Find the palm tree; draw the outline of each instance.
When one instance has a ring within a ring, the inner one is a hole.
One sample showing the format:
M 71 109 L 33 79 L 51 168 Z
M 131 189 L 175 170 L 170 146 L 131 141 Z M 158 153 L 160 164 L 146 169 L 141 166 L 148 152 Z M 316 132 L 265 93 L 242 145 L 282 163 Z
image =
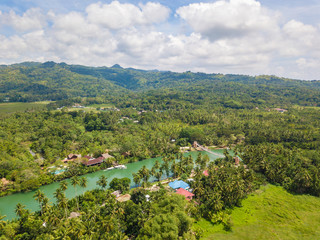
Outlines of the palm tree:
M 158 181 L 160 181 L 163 174 L 163 172 L 161 168 L 158 172 L 156 172 L 154 176 L 155 176 Z
M 36 201 L 38 201 L 40 208 L 40 210 L 41 216 L 43 212 L 41 211 L 43 210 L 42 207 L 43 207 L 42 203 L 45 196 L 43 192 L 39 189 L 38 189 L 33 196 L 34 197 Z
M 146 168 L 145 164 L 139 171 L 140 172 L 138 172 L 140 176 L 141 174 L 142 179 L 143 179 L 145 184 L 147 184 L 148 180 L 150 177 L 150 170 Z
M 166 173 L 166 177 L 168 178 L 170 174 L 170 168 L 169 163 L 170 162 L 167 161 L 163 162 L 163 163 L 160 168 L 162 169 L 162 171 Z
M 0 230 L 1 232 L 4 227 L 5 227 L 6 223 L 6 222 L 1 219 L 3 219 L 7 216 L 1 216 L 0 214 Z
M 79 212 L 79 203 L 77 194 L 77 190 L 76 186 L 80 184 L 80 178 L 79 180 L 78 176 L 75 176 L 71 178 L 71 185 L 74 187 L 75 191 L 75 197 L 77 204 L 77 208 Z
M 19 203 L 16 205 L 15 212 L 20 218 L 25 214 L 27 210 L 23 209 L 25 208 L 25 205 L 23 205 L 20 203 Z
M 64 208 L 66 217 L 67 219 L 67 213 L 68 201 L 66 197 L 64 192 L 63 192 L 62 188 L 58 188 L 54 193 L 54 196 L 57 200 L 58 206 L 61 206 L 59 207 Z
M 202 154 L 200 151 L 195 161 L 196 164 L 200 166 L 202 165 Z
M 54 197 L 56 198 L 57 202 L 59 202 L 62 196 L 62 192 L 61 188 L 60 188 L 56 189 L 56 191 L 54 193 Z
M 60 182 L 60 187 L 62 191 L 66 191 L 68 187 L 68 184 L 66 180 L 64 180 Z
M 42 207 L 43 213 L 46 213 L 50 207 L 49 200 L 48 198 L 44 196 L 43 200 L 42 201 Z
M 81 179 L 80 177 L 80 187 L 85 188 L 87 187 L 87 178 L 86 177 L 82 177 Z
M 157 171 L 157 168 L 154 166 L 152 167 L 150 172 L 152 176 L 156 176 L 155 175 Z
M 178 175 L 179 169 L 178 171 L 178 166 L 174 161 L 171 166 L 171 171 L 173 172 L 174 176 L 175 179 Z
M 103 190 L 107 185 L 107 178 L 103 175 L 102 175 L 98 178 L 100 179 L 96 182 L 98 186 L 99 185 Z
M 134 183 L 138 185 L 138 188 L 140 186 L 140 182 L 142 177 L 141 176 L 139 173 L 134 173 L 132 174 L 133 178 L 133 181 L 136 182 Z
M 59 215 L 57 210 L 49 209 L 47 216 L 47 218 L 45 220 L 47 224 L 46 227 L 52 229 L 52 227 L 57 226 L 61 221 L 61 217 Z
M 68 199 L 66 197 L 64 193 L 63 194 L 62 192 L 61 197 L 59 200 L 58 206 L 62 208 L 64 208 L 65 214 L 66 219 L 68 216 L 67 212 L 68 206 Z
M 204 169 L 208 166 L 207 165 L 210 161 L 210 159 L 208 155 L 206 154 L 202 157 L 202 161 L 201 166 L 202 170 L 206 170 Z

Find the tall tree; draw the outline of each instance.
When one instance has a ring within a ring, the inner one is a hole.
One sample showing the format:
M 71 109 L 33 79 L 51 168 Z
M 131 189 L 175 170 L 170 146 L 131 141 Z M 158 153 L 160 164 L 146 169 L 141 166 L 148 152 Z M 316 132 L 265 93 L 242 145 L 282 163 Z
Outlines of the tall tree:
M 79 212 L 79 200 L 77 194 L 77 185 L 81 184 L 80 183 L 80 180 L 78 176 L 75 176 L 71 178 L 71 184 L 74 188 L 75 192 L 75 197 L 77 204 L 77 208 Z
M 36 201 L 38 201 L 40 209 L 40 212 L 42 216 L 43 210 L 43 204 L 42 204 L 45 197 L 44 193 L 39 189 L 38 189 L 33 196 L 34 197 Z
M 145 185 L 146 186 L 148 181 L 150 177 L 150 170 L 146 168 L 145 164 L 139 171 L 139 173 L 138 171 L 139 175 L 141 175 Z
M 87 186 L 87 178 L 86 177 L 82 177 L 81 179 L 80 177 L 80 187 L 81 187 L 85 189 Z
M 134 183 L 139 187 L 140 186 L 140 182 L 142 178 L 140 174 L 138 173 L 132 173 Z
M 66 180 L 64 180 L 59 183 L 61 184 L 59 184 L 62 191 L 66 191 L 68 187 L 68 184 Z
M 98 186 L 99 185 L 102 189 L 106 189 L 105 188 L 107 185 L 107 178 L 103 175 L 102 175 L 98 178 L 100 179 L 96 182 Z
M 15 212 L 20 218 L 25 214 L 27 210 L 25 210 L 25 205 L 23 205 L 20 203 L 19 203 L 16 205 Z

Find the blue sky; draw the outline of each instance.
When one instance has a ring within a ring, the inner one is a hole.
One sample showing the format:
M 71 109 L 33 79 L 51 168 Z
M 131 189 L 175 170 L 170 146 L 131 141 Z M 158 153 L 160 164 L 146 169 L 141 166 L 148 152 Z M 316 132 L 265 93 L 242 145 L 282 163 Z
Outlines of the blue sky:
M 125 67 L 179 71 L 190 71 L 233 73 L 254 75 L 267 74 L 300 79 L 320 79 L 320 19 L 320 2 L 313 0 L 303 1 L 299 0 L 220 0 L 216 1 L 168 0 L 151 1 L 143 0 L 112 1 L 78 0 L 1 0 L 0 5 L 0 64 L 8 64 L 25 61 L 53 61 L 96 66 L 110 66 L 117 63 Z

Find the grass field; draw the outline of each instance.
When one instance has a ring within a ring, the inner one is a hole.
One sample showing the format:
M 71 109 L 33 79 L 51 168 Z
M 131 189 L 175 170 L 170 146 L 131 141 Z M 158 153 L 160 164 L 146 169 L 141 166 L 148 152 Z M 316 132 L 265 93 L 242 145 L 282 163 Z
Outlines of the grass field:
M 295 239 L 299 240 L 304 239 L 309 239 L 320 240 L 320 198 L 304 195 L 293 195 L 287 192 L 281 187 L 270 185 L 262 187 L 243 201 L 242 207 L 233 209 L 231 215 L 232 225 L 232 232 L 226 232 L 221 225 L 212 225 L 211 222 L 202 219 L 195 224 L 195 228 L 200 228 L 204 231 L 202 239 L 225 239 L 238 240 L 274 239 L 289 240 Z
M 27 111 L 44 109 L 47 104 L 51 102 L 45 101 L 41 101 L 43 102 L 35 102 L 25 103 L 21 102 L 7 103 L 0 103 L 0 114 L 3 113 L 7 113 L 22 112 Z

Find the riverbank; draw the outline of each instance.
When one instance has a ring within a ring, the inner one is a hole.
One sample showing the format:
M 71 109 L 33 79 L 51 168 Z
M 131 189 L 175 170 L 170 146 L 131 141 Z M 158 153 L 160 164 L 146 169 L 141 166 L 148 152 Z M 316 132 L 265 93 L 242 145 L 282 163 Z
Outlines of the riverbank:
M 138 162 L 130 163 L 126 164 L 127 169 L 114 169 L 109 171 L 105 171 L 101 170 L 96 172 L 88 173 L 84 175 L 87 179 L 87 187 L 83 188 L 77 187 L 77 195 L 83 194 L 86 191 L 95 189 L 97 186 L 96 182 L 98 181 L 100 176 L 104 175 L 107 179 L 110 184 L 113 178 L 121 178 L 126 177 L 131 180 L 131 187 L 135 186 L 132 175 L 132 173 L 137 173 L 144 165 L 149 169 L 151 169 L 157 160 L 162 163 L 161 157 L 143 160 Z M 35 211 L 39 210 L 39 206 L 37 202 L 33 198 L 35 191 L 28 192 L 23 192 L 17 193 L 0 198 L 0 215 L 6 215 L 6 219 L 10 220 L 16 217 L 14 210 L 17 204 L 20 203 L 26 206 L 26 208 L 32 210 L 30 211 Z M 42 186 L 39 188 L 49 199 L 52 203 L 56 202 L 53 195 L 55 191 L 59 186 L 59 182 L 55 182 L 50 184 Z M 66 197 L 70 199 L 76 196 L 73 188 L 69 187 L 66 191 Z M 204 152 L 200 152 L 204 155 L 204 154 L 208 155 L 211 161 L 217 159 L 218 157 L 212 154 Z M 195 159 L 199 152 L 191 152 L 185 153 L 185 157 L 191 155 Z M 215 152 L 222 154 L 224 150 L 216 150 Z M 150 183 L 156 179 L 153 177 L 149 179 Z M 70 187 L 70 179 L 66 179 L 67 183 L 68 183 Z
M 42 186 L 48 185 L 63 180 L 68 179 L 76 175 L 81 176 L 103 170 L 105 170 L 111 167 L 115 167 L 117 165 L 124 165 L 129 163 L 141 161 L 142 160 L 131 158 L 124 158 L 119 161 L 111 162 L 104 162 L 101 164 L 93 166 L 85 166 L 81 163 L 73 164 L 71 161 L 66 163 L 62 161 L 59 166 L 55 165 L 52 165 L 45 168 L 42 168 L 40 176 L 32 181 L 27 182 L 23 184 L 17 185 L 13 182 L 6 180 L 10 183 L 6 186 L 2 185 L 4 190 L 0 191 L 0 198 L 10 195 L 18 193 L 24 193 L 36 190 L 37 189 Z

